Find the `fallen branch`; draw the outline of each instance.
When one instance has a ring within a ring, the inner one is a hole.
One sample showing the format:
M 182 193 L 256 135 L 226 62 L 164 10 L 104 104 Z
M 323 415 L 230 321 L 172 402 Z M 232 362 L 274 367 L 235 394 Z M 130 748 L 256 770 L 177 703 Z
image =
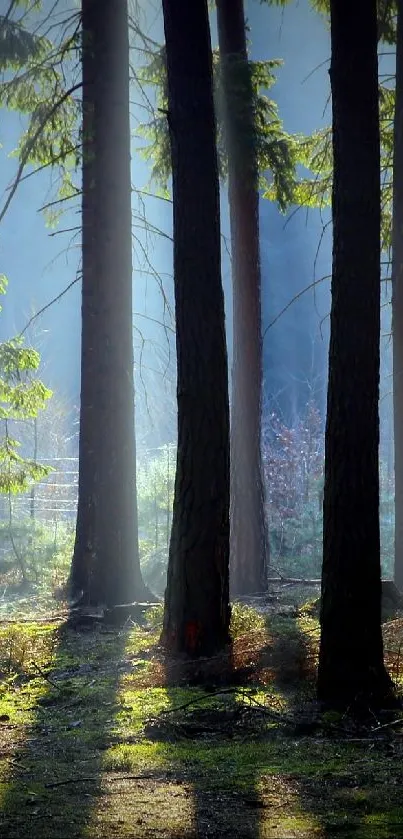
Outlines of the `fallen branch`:
M 267 581 L 268 585 L 293 585 L 316 586 L 321 586 L 321 580 L 317 579 L 295 578 L 283 576 L 278 571 L 278 576 L 269 577 Z M 275 597 L 275 594 L 269 590 L 263 591 L 265 592 L 259 591 L 246 595 L 242 595 L 236 598 L 237 602 L 249 601 L 255 599 L 266 599 Z
M 0 618 L 0 625 L 5 624 L 9 625 L 28 624 L 44 624 L 61 622 L 65 620 L 68 616 L 70 612 L 65 612 L 57 615 L 45 618 L 38 617 L 26 618 Z
M 185 709 L 189 707 L 206 701 L 213 696 L 224 695 L 236 695 L 241 696 L 244 701 L 249 700 L 250 704 L 254 704 L 263 713 L 267 716 L 275 720 L 280 724 L 288 726 L 294 727 L 298 721 L 282 713 L 271 709 L 261 703 L 257 700 L 249 693 L 236 686 L 235 688 L 222 688 L 214 691 L 210 691 L 204 695 L 195 698 L 181 705 L 167 709 L 163 709 L 160 713 L 160 717 L 164 715 L 172 714 Z
M 37 671 L 42 677 L 44 679 L 53 687 L 60 692 L 61 690 L 60 686 L 47 675 L 42 669 L 42 668 L 33 661 L 32 660 L 31 664 Z
M 294 585 L 298 585 L 321 586 L 321 579 L 290 578 L 288 577 L 278 576 L 280 577 L 271 577 L 267 579 L 269 584 L 274 583 L 281 584 Z
M 238 688 L 221 688 L 213 691 L 209 691 L 202 695 L 194 698 L 180 705 L 174 706 L 170 708 L 166 709 L 162 709 L 159 716 L 171 714 L 183 710 L 191 706 L 208 701 L 212 697 L 219 695 L 226 695 L 230 694 L 234 695 L 240 692 Z
M 396 726 L 403 725 L 403 717 L 401 717 L 380 725 L 372 729 L 372 733 L 377 732 L 384 729 L 391 728 Z
M 78 777 L 70 778 L 58 781 L 43 784 L 46 789 L 53 789 L 62 786 L 79 783 L 99 782 L 106 776 L 96 775 L 97 776 Z M 107 778 L 108 782 L 131 780 L 151 780 L 166 781 L 166 776 L 157 776 L 152 773 L 144 773 L 140 775 L 117 775 Z

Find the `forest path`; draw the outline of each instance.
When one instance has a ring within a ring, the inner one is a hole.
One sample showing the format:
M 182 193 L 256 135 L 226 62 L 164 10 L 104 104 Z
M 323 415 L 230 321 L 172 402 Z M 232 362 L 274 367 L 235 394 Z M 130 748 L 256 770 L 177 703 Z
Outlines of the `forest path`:
M 28 618 L 0 623 L 0 839 L 79 839 L 144 839 L 193 839 L 207 837 L 282 839 L 326 837 L 389 838 L 403 837 L 403 755 L 402 724 L 387 716 L 356 725 L 336 714 L 321 714 L 313 701 L 313 683 L 318 637 L 317 620 L 310 609 L 271 611 L 268 617 L 238 605 L 233 618 L 234 645 L 231 654 L 195 666 L 165 658 L 158 644 L 160 609 L 154 610 L 146 627 L 127 626 L 119 630 L 99 625 L 77 632 L 58 619 L 38 622 Z M 403 637 L 402 619 L 384 625 L 388 664 L 394 677 L 400 678 L 400 648 Z

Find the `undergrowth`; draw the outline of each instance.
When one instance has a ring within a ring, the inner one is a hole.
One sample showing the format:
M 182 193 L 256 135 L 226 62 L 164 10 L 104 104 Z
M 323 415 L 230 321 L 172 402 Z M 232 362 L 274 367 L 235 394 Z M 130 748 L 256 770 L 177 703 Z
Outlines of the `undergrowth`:
M 314 682 L 318 640 L 318 622 L 310 609 L 276 610 L 263 615 L 248 606 L 235 605 L 232 616 L 233 647 L 230 672 L 227 660 L 218 656 L 207 684 L 190 687 L 181 673 L 181 663 L 167 658 L 159 645 L 162 608 L 151 609 L 146 627 L 131 626 L 118 631 L 100 626 L 80 634 L 59 621 L 37 622 L 30 620 L 0 624 L 0 793 L 1 801 L 0 836 L 5 839 L 25 837 L 126 837 L 296 837 L 397 837 L 403 834 L 403 816 L 400 798 L 403 750 L 400 737 L 400 723 L 375 731 L 385 720 L 374 720 L 360 730 L 342 716 L 321 715 L 314 701 Z M 403 623 L 398 621 L 384 627 L 389 667 L 400 680 L 398 660 Z M 228 677 L 225 683 L 218 677 L 223 668 Z

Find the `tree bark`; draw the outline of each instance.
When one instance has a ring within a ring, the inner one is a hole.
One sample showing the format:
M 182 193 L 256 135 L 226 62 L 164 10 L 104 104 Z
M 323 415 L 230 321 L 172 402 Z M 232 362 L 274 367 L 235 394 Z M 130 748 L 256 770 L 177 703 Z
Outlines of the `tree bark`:
M 334 172 L 332 201 L 333 215 L 333 256 L 327 416 L 325 444 L 324 529 L 321 618 L 321 636 L 318 681 L 318 698 L 334 706 L 381 706 L 391 698 L 391 684 L 384 667 L 381 627 L 381 593 L 378 448 L 379 438 L 380 250 L 380 151 L 378 97 L 376 0 L 357 0 L 352 16 L 349 0 L 331 0 L 331 79 L 333 110 L 333 140 Z
M 147 597 L 140 570 L 137 521 L 132 320 L 132 265 L 128 16 L 126 0 L 82 0 L 83 112 L 82 285 L 82 333 L 78 508 L 75 546 L 71 572 L 71 588 L 73 596 L 81 594 L 88 604 L 104 603 L 109 606 Z
M 222 104 L 228 160 L 228 191 L 230 214 L 233 292 L 233 356 L 231 422 L 231 459 L 230 580 L 232 597 L 267 590 L 268 543 L 261 447 L 262 339 L 261 326 L 261 273 L 260 258 L 258 168 L 254 144 L 255 124 L 253 106 L 253 95 L 248 61 L 243 0 L 216 0 L 222 87 Z
M 397 0 L 396 78 L 395 91 L 394 142 L 393 175 L 393 214 L 392 237 L 392 330 L 393 352 L 393 396 L 394 430 L 395 490 L 395 554 L 394 579 L 397 587 L 403 592 L 403 4 L 402 0 Z
M 221 283 L 219 193 L 216 136 L 212 84 L 212 59 L 207 4 L 207 0 L 192 0 L 191 4 L 179 0 L 163 0 L 168 79 L 169 123 L 171 142 L 173 186 L 174 271 L 176 316 L 178 427 L 177 463 L 162 642 L 171 650 L 195 657 L 212 654 L 228 642 L 230 616 L 228 582 L 229 548 L 229 430 L 228 375 L 223 291 Z

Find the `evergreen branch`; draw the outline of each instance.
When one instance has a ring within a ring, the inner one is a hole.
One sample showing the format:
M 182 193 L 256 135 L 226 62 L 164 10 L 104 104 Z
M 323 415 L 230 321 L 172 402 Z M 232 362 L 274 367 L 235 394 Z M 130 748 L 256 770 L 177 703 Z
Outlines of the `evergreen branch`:
M 9 207 L 21 180 L 22 174 L 29 157 L 44 129 L 47 123 L 57 111 L 58 109 L 74 92 L 82 87 L 82 82 L 79 82 L 64 93 L 42 118 L 38 127 L 31 138 L 27 142 L 25 147 L 22 153 L 20 162 L 15 179 L 10 189 L 10 193 L 0 213 L 0 223 L 1 223 Z
M 37 167 L 30 172 L 26 174 L 21 177 L 19 182 L 21 183 L 47 168 L 50 166 L 53 166 L 61 160 L 62 160 L 66 157 L 65 151 L 61 151 L 61 152 L 50 160 L 43 164 Z M 71 151 L 77 151 L 83 147 L 81 143 L 73 147 Z
M 82 195 L 82 190 L 77 189 L 75 193 L 49 202 L 45 204 L 38 208 L 37 213 L 42 212 L 52 207 L 60 204 Z
M 10 0 L 9 6 L 5 14 L 6 15 L 3 15 L 1 19 L 0 30 L 0 34 L 5 25 L 9 20 L 12 12 L 16 4 L 17 0 Z

